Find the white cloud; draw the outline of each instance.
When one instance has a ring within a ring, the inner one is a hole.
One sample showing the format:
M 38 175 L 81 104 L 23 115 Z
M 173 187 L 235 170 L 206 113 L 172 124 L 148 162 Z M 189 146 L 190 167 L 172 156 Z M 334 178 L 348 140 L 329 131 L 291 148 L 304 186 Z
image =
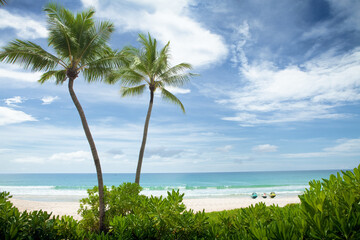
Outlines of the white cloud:
M 45 26 L 45 22 L 39 21 L 31 17 L 14 14 L 11 13 L 4 9 L 0 9 L 0 29 L 11 28 L 15 29 L 17 37 L 24 39 L 29 39 L 46 38 L 48 34 L 48 32 Z
M 218 103 L 226 105 L 232 108 L 237 112 L 236 116 L 221 118 L 224 120 L 237 121 L 243 126 L 247 126 L 272 123 L 302 121 L 308 121 L 316 119 L 325 119 L 346 117 L 346 114 L 336 113 L 334 107 L 341 106 L 356 101 L 360 100 L 360 77 L 358 73 L 360 72 L 360 49 L 358 48 L 346 54 L 338 55 L 331 51 L 300 66 L 291 65 L 283 69 L 281 69 L 268 62 L 264 62 L 260 64 L 254 64 L 241 68 L 241 72 L 246 81 L 246 86 L 229 93 L 230 98 L 219 100 Z
M 37 121 L 35 118 L 21 111 L 15 110 L 11 108 L 5 107 L 0 107 L 0 126 L 5 125 L 11 124 L 24 122 L 29 121 Z
M 0 153 L 14 152 L 13 151 L 15 150 L 13 149 L 5 148 L 1 149 L 0 147 Z
M 231 60 L 234 64 L 236 66 L 240 63 L 243 67 L 247 67 L 248 65 L 248 60 L 245 53 L 244 48 L 245 45 L 250 38 L 251 38 L 249 25 L 245 20 L 241 25 L 232 27 L 233 31 L 232 37 L 233 39 L 233 44 L 229 47 L 231 48 L 232 56 Z
M 37 82 L 40 78 L 42 74 L 38 72 L 33 73 L 29 72 L 24 72 L 23 68 L 20 68 L 20 66 L 7 64 L 1 64 L 0 67 L 0 78 L 12 79 L 15 80 L 25 82 Z
M 16 158 L 11 162 L 22 163 L 43 163 L 51 161 L 56 162 L 80 162 L 87 161 L 92 159 L 91 154 L 90 152 L 80 151 L 75 151 L 77 152 L 61 153 L 56 153 L 47 158 L 43 157 L 22 157 Z
M 149 130 L 149 137 L 144 160 L 144 172 L 154 172 L 159 171 L 163 172 L 205 171 L 209 165 L 220 159 L 232 162 L 235 157 L 235 152 L 227 157 L 214 149 L 219 146 L 224 146 L 230 142 L 237 144 L 245 139 L 234 136 L 226 136 L 220 132 L 223 127 L 211 126 L 212 133 L 206 124 L 199 125 L 186 123 L 169 124 L 169 120 L 163 119 L 159 122 L 154 119 Z M 6 159 L 14 159 L 34 156 L 44 159 L 44 171 L 59 172 L 63 171 L 80 172 L 93 171 L 93 162 L 87 141 L 81 125 L 67 126 L 52 125 L 50 122 L 45 124 L 26 124 L 5 126 L 1 128 L 0 147 L 10 149 L 14 146 L 22 146 L 22 151 L 5 152 L 1 153 L 0 162 L 8 165 L 1 168 L 3 172 L 11 169 L 20 168 L 21 164 L 16 165 L 7 163 Z M 104 125 L 94 125 L 90 126 L 97 147 L 104 172 L 133 172 L 136 167 L 140 144 L 143 131 L 143 120 L 138 123 L 122 124 L 114 126 Z M 64 161 L 69 164 L 75 160 L 78 165 L 71 169 L 66 169 L 63 165 Z M 41 171 L 34 167 L 29 167 L 22 171 L 33 172 Z M 162 165 L 158 166 L 152 165 L 155 160 L 159 162 L 167 162 L 167 166 Z M 196 160 L 200 166 L 185 165 L 191 163 Z M 218 167 L 210 170 L 215 171 L 226 170 Z M 81 168 L 82 164 L 89 165 L 89 168 Z M 125 165 L 124 161 L 129 161 Z
M 17 158 L 12 161 L 12 162 L 21 163 L 44 163 L 45 161 L 45 159 L 40 157 L 23 157 L 21 158 Z
M 157 0 L 153 1 L 147 0 L 137 0 L 129 2 L 119 1 L 105 1 L 81 0 L 85 6 L 96 6 L 97 15 L 109 19 L 109 18 L 124 31 L 140 31 L 145 33 L 149 32 L 158 40 L 163 44 L 170 42 L 171 56 L 172 54 L 174 64 L 182 62 L 188 62 L 192 64 L 196 67 L 203 66 L 221 61 L 226 57 L 228 51 L 223 38 L 219 35 L 213 33 L 207 29 L 201 24 L 192 19 L 188 11 L 189 0 L 170 1 L 162 0 Z
M 289 158 L 309 158 L 326 157 L 335 156 L 339 157 L 344 156 L 358 156 L 360 153 L 360 139 L 339 139 L 341 140 L 337 140 L 338 144 L 332 147 L 324 148 L 322 151 L 318 152 L 299 153 L 287 154 L 283 154 L 282 157 Z
M 233 146 L 231 145 L 224 145 L 226 146 L 216 148 L 216 150 L 223 152 L 229 152 L 232 148 L 233 150 Z
M 50 104 L 54 101 L 60 98 L 58 96 L 52 97 L 54 96 L 45 96 L 41 99 L 43 103 L 41 104 L 45 105 Z
M 324 149 L 325 152 L 360 152 L 360 139 L 341 139 L 337 141 L 339 144 L 333 147 L 325 148 Z
M 165 147 L 161 147 L 151 148 L 150 147 L 145 150 L 145 154 L 147 157 L 154 158 L 152 157 L 161 158 L 173 158 L 178 156 L 185 151 L 178 149 L 169 149 Z
M 166 86 L 165 89 L 174 94 L 187 94 L 191 92 L 191 90 L 189 89 L 180 88 L 176 87 Z
M 92 159 L 91 153 L 90 152 L 80 151 L 75 151 L 77 152 L 63 153 L 57 153 L 52 155 L 49 159 L 52 161 L 61 161 L 61 162 L 65 161 L 76 162 L 80 162 L 87 161 Z
M 4 100 L 6 105 L 11 106 L 16 106 L 16 104 L 21 103 L 25 100 L 25 98 L 18 96 L 16 96 L 12 98 L 8 98 Z
M 85 8 L 86 7 L 93 7 L 98 8 L 99 6 L 99 1 L 97 0 L 81 0 Z
M 175 95 L 180 94 L 187 94 L 191 92 L 191 90 L 189 89 L 180 88 L 176 87 L 167 86 L 164 88 L 170 92 Z M 155 93 L 155 97 L 161 97 L 161 91 L 159 90 L 158 89 Z
M 272 152 L 276 152 L 278 150 L 278 146 L 268 144 L 264 144 L 262 145 L 258 145 L 253 147 L 252 150 L 252 151 L 256 152 L 265 153 Z

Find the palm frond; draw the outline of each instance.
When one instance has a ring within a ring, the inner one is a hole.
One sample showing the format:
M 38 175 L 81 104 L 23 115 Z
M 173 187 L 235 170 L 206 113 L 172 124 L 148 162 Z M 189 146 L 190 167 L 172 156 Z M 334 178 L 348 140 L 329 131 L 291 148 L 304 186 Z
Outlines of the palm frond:
M 150 83 L 145 79 L 147 78 L 136 71 L 132 69 L 123 68 L 125 69 L 119 69 L 120 77 L 122 80 L 121 84 L 123 85 L 121 86 L 132 86 L 140 84 L 143 81 Z
M 123 47 L 122 51 L 126 57 L 127 55 L 130 60 L 133 56 L 135 56 L 139 55 L 139 49 L 132 46 L 127 46 Z
M 42 84 L 48 80 L 54 78 L 56 82 L 56 84 L 61 84 L 65 81 L 67 77 L 66 76 L 66 70 L 56 70 L 52 71 L 48 71 L 42 74 L 41 78 L 37 81 Z
M 148 37 L 147 37 L 143 34 L 139 34 L 139 41 L 142 45 L 142 53 L 143 51 L 142 57 L 142 61 L 148 71 L 152 71 L 151 70 L 157 57 L 157 42 L 155 38 L 154 40 L 148 32 Z
M 120 82 L 121 77 L 121 73 L 118 72 L 120 71 L 111 71 L 107 73 L 104 78 L 104 81 L 109 84 L 114 84 L 118 82 L 119 80 Z
M 43 10 L 47 13 L 50 23 L 55 23 L 59 22 L 65 25 L 66 25 L 70 24 L 74 22 L 74 14 L 69 10 L 58 4 L 54 2 L 50 2 L 45 6 Z
M 0 51 L 0 61 L 3 61 L 7 63 L 17 63 L 21 65 L 26 69 L 29 69 L 33 71 L 43 71 L 52 70 L 56 68 L 59 64 L 65 67 L 65 65 L 62 60 L 56 57 L 50 53 L 46 51 L 38 45 L 29 41 L 14 40 L 16 41 L 11 42 Z
M 6 0 L 0 0 L 0 5 L 5 5 L 6 4 Z
M 125 87 L 126 86 L 135 86 L 141 83 L 143 80 L 147 82 L 145 78 L 144 80 L 144 76 L 143 76 L 132 69 L 126 68 L 128 67 L 123 67 L 116 71 L 112 71 L 106 75 L 106 77 L 105 81 L 108 83 L 112 84 L 116 82 L 121 81 L 121 85 Z
M 139 85 L 143 81 L 150 83 L 147 79 L 147 71 L 141 60 L 138 56 L 139 52 L 136 48 L 132 47 L 126 47 L 119 53 L 121 60 L 122 65 L 118 67 L 118 70 L 111 72 L 106 78 L 106 82 L 111 83 L 118 82 L 121 78 L 121 86 L 132 86 Z
M 170 86 L 179 87 L 183 86 L 190 81 L 190 77 L 198 76 L 195 74 L 190 73 L 186 73 L 184 74 L 172 75 L 168 77 L 169 76 L 162 76 L 161 78 L 159 77 L 166 86 Z
M 154 85 L 156 90 L 156 88 L 163 88 L 164 87 L 164 83 L 161 81 L 155 81 Z
M 76 36 L 71 29 L 73 25 L 74 27 L 75 18 L 72 12 L 59 5 L 55 3 L 48 3 L 44 9 L 47 14 L 48 18 L 47 19 L 49 27 L 49 35 L 48 42 L 49 46 L 53 46 L 56 51 L 58 55 L 65 57 L 69 57 L 72 62 L 73 55 L 72 50 L 78 48 L 79 43 L 77 41 Z
M 178 64 L 174 66 L 169 68 L 165 71 L 164 71 L 160 77 L 163 76 L 169 76 L 180 73 L 184 71 L 190 70 L 192 69 L 192 65 L 188 63 L 181 63 L 179 64 Z
M 79 55 L 77 56 L 78 62 L 83 61 L 90 61 L 94 60 L 94 56 L 96 57 L 97 53 L 101 55 L 103 50 L 106 50 L 108 47 L 107 43 L 109 39 L 111 34 L 114 30 L 114 26 L 111 22 L 107 21 L 103 21 L 99 23 L 94 25 L 94 27 L 90 28 L 87 32 L 87 38 L 89 38 L 85 41 L 83 41 L 87 44 L 83 46 L 81 51 Z
M 166 85 L 171 86 L 175 86 L 179 87 L 182 86 L 188 82 L 189 82 L 191 77 L 197 76 L 197 74 L 189 73 L 183 73 L 184 71 L 192 69 L 191 65 L 187 63 L 181 63 L 168 69 L 159 76 L 159 77 Z
M 103 80 L 106 75 L 111 71 L 112 71 L 112 68 L 100 67 L 95 67 L 97 68 L 91 67 L 87 68 L 84 68 L 82 71 L 84 77 L 87 82 L 92 82 L 99 81 Z
M 144 85 L 140 85 L 135 87 L 122 87 L 120 91 L 122 96 L 122 97 L 131 96 L 141 95 L 144 91 L 146 86 L 146 84 L 142 84 Z
M 169 46 L 170 42 L 168 42 L 161 50 L 157 57 L 156 61 L 154 62 L 153 71 L 155 74 L 159 76 L 160 75 L 168 68 L 168 64 L 170 57 L 169 50 Z
M 147 77 L 151 78 L 150 73 L 151 75 L 152 71 L 148 69 L 148 67 L 146 61 L 140 56 L 134 56 L 132 59 L 132 64 L 130 65 L 130 69 L 132 69 L 145 76 L 149 76 Z
M 72 28 L 75 33 L 80 44 L 81 45 L 83 41 L 83 39 L 82 39 L 85 34 L 84 33 L 90 29 L 94 24 L 93 18 L 92 18 L 95 13 L 95 12 L 94 8 L 89 8 L 89 9 L 77 14 L 75 19 L 75 23 L 72 27 Z
M 89 82 L 96 81 L 100 80 L 104 78 L 108 78 L 109 79 L 108 83 L 112 83 L 115 79 L 113 76 L 111 82 L 109 77 L 115 68 L 120 68 L 124 66 L 125 65 L 124 61 L 124 57 L 120 51 L 120 53 L 111 51 L 105 51 L 103 56 L 78 68 L 79 71 L 83 71 L 84 73 L 85 80 Z
M 161 95 L 164 100 L 177 105 L 182 109 L 183 113 L 185 113 L 185 109 L 183 105 L 179 99 L 174 95 L 165 89 L 166 88 L 160 87 L 161 91 Z

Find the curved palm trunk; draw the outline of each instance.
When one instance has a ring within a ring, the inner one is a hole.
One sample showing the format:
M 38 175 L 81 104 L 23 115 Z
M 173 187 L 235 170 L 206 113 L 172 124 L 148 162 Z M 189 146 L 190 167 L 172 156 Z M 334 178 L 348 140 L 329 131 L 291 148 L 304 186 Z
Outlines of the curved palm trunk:
M 138 162 L 137 168 L 136 172 L 135 183 L 139 184 L 140 182 L 140 176 L 143 158 L 145 148 L 147 137 L 148 128 L 151 114 L 153 103 L 154 96 L 154 92 L 150 89 L 150 100 L 147 114 L 144 128 L 142 144 L 141 145 Z
M 77 98 L 73 89 L 73 85 L 74 79 L 69 79 L 69 81 L 68 86 L 71 97 L 77 109 L 80 116 L 84 131 L 87 139 L 90 146 L 96 169 L 98 182 L 99 194 L 99 214 L 100 212 L 99 221 L 99 230 L 104 232 L 105 228 L 104 223 L 105 213 L 104 194 L 103 189 L 104 191 L 102 173 L 100 162 L 96 148 L 95 143 L 93 139 L 86 119 L 84 112 L 80 103 Z

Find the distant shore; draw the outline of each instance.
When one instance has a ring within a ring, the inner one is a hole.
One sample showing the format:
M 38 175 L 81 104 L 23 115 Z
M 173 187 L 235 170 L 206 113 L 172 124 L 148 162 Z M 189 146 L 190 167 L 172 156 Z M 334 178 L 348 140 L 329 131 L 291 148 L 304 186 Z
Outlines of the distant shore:
M 275 204 L 282 207 L 288 204 L 301 202 L 297 196 L 278 196 L 272 199 L 268 198 L 264 199 L 260 197 L 254 199 L 242 197 L 236 198 L 207 198 L 185 199 L 183 201 L 187 208 L 188 209 L 193 209 L 195 212 L 205 210 L 205 212 L 210 212 L 217 211 L 228 210 L 247 207 L 253 204 L 255 205 L 256 203 L 263 202 L 268 206 Z M 80 204 L 78 201 L 68 202 L 55 202 L 33 201 L 14 198 L 10 198 L 11 202 L 21 211 L 30 211 L 41 210 L 53 213 L 53 215 L 68 215 L 72 216 L 77 220 L 81 219 L 77 212 L 79 208 Z

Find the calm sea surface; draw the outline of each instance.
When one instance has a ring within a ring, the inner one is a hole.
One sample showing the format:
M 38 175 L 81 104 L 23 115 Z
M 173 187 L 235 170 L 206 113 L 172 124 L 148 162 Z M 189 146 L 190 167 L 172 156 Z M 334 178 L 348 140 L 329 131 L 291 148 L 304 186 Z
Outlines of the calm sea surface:
M 143 188 L 142 194 L 159 196 L 162 195 L 166 196 L 167 191 L 174 189 L 180 189 L 180 192 L 185 193 L 185 198 L 231 197 L 247 197 L 253 192 L 264 193 L 276 192 L 278 196 L 295 195 L 301 194 L 308 186 L 308 182 L 313 179 L 320 180 L 336 173 L 336 170 L 323 170 L 321 171 L 292 171 L 270 172 L 249 172 L 227 173 L 147 173 L 141 174 L 141 185 Z M 0 174 L 0 191 L 8 191 L 15 197 L 24 199 L 40 201 L 74 201 L 87 196 L 86 190 L 97 184 L 96 174 Z M 123 174 L 107 173 L 103 175 L 105 185 L 110 186 L 114 185 L 117 186 L 124 182 L 134 182 L 134 174 Z

